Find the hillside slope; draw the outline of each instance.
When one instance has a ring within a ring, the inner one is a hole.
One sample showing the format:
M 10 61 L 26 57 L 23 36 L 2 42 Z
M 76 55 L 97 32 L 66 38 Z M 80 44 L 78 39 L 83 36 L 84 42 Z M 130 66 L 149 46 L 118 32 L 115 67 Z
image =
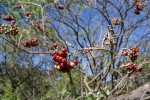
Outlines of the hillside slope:
M 132 91 L 127 94 L 119 95 L 121 96 L 117 96 L 113 97 L 115 96 L 109 98 L 108 100 L 150 100 L 150 82 L 146 84 L 142 86 L 141 86 L 135 90 Z

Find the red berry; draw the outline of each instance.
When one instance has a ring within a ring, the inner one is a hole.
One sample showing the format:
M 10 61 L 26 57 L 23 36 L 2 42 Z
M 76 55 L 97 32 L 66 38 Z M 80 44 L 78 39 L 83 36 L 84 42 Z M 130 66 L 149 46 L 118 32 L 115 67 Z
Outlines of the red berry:
M 60 67 L 63 68 L 64 66 L 64 64 L 62 63 L 60 63 Z
M 66 48 L 63 48 L 61 51 L 65 53 L 67 50 Z
M 70 62 L 67 62 L 67 67 L 71 66 L 70 65 Z
M 59 56 L 58 59 L 60 63 L 63 59 L 63 58 Z
M 56 60 L 56 55 L 54 55 L 52 56 L 53 60 Z
M 63 11 L 64 7 L 63 5 L 62 5 L 58 5 L 58 9 L 62 9 Z
M 24 15 L 28 17 L 29 17 L 30 13 L 29 12 L 25 12 Z
M 15 21 L 11 21 L 13 22 L 10 24 L 14 25 L 15 23 Z
M 61 56 L 56 56 L 56 60 L 59 61 L 59 57 Z
M 63 57 L 66 58 L 67 56 L 66 52 L 65 54 L 64 52 Z
M 5 15 L 3 18 L 3 20 L 10 21 L 14 20 L 13 19 L 13 17 L 9 15 Z
M 133 69 L 132 66 L 129 65 L 127 68 L 128 70 L 132 70 Z
M 59 63 L 58 62 L 54 62 L 55 65 L 59 65 Z
M 134 12 L 135 14 L 139 15 L 140 13 L 138 9 L 136 8 L 135 7 Z
M 135 6 L 138 6 L 136 7 L 139 11 L 143 10 L 144 6 L 141 4 L 139 3 Z
M 54 43 L 53 46 L 55 48 L 57 48 L 58 44 L 56 43 Z
M 63 57 L 64 56 L 64 52 L 60 51 L 58 54 L 58 55 Z
M 128 52 L 126 51 L 122 51 L 122 54 L 126 56 L 127 54 L 128 56 Z
M 75 64 L 79 63 L 78 62 L 78 61 L 74 59 L 72 62 Z
M 63 60 L 62 58 L 62 63 L 65 64 L 67 64 L 67 60 L 64 58 Z
M 139 69 L 137 66 L 136 71 L 137 72 L 141 72 L 142 70 L 141 66 Z

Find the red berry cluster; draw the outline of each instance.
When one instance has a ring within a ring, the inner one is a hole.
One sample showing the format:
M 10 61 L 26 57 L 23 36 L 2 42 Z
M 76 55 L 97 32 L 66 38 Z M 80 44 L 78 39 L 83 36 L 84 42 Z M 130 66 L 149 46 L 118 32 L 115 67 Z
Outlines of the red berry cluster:
M 11 23 L 11 28 L 8 33 L 10 33 L 12 35 L 17 35 L 19 31 L 17 27 L 15 26 L 15 22 L 14 19 Z
M 0 34 L 1 34 L 7 31 L 8 27 L 8 25 L 7 24 L 4 24 L 0 25 Z
M 62 5 L 58 5 L 58 9 L 59 9 L 63 10 L 64 8 L 64 6 Z
M 32 39 L 28 40 L 23 43 L 24 47 L 28 47 L 28 48 L 37 46 L 38 44 L 38 40 L 36 39 Z
M 142 70 L 142 68 L 140 66 L 139 68 L 137 64 L 130 63 L 129 65 L 128 63 L 127 69 L 131 71 L 132 70 L 137 72 L 141 72 Z
M 3 18 L 3 20 L 10 21 L 14 20 L 13 19 L 13 17 L 9 15 L 5 15 Z
M 0 33 L 10 33 L 11 35 L 15 35 L 19 33 L 19 31 L 17 27 L 15 25 L 15 21 L 14 20 L 12 21 L 13 18 L 9 15 L 5 15 L 3 19 L 7 21 L 11 21 L 11 26 L 9 26 L 6 24 L 1 25 L 0 28 Z
M 134 4 L 135 2 L 136 8 L 134 9 L 134 13 L 139 15 L 140 13 L 140 11 L 142 11 L 145 5 L 146 4 L 141 1 L 143 0 L 133 0 Z
M 19 32 L 17 27 L 12 27 L 9 32 L 11 35 L 17 35 L 18 33 Z
M 67 52 L 66 54 L 67 50 L 66 48 L 60 49 L 62 50 L 57 51 L 58 44 L 56 43 L 54 43 L 53 46 L 55 49 L 55 51 L 51 53 L 52 57 L 52 58 L 54 61 L 55 67 L 53 68 L 58 69 L 56 70 L 66 73 L 64 72 L 69 72 L 72 68 L 73 70 L 73 66 L 77 64 L 77 60 L 73 60 L 71 63 L 68 59 L 67 61 Z
M 131 61 L 135 61 L 136 60 L 138 55 L 135 53 L 139 52 L 139 48 L 136 46 L 127 50 L 125 49 L 122 50 L 122 55 L 129 56 L 129 57 Z

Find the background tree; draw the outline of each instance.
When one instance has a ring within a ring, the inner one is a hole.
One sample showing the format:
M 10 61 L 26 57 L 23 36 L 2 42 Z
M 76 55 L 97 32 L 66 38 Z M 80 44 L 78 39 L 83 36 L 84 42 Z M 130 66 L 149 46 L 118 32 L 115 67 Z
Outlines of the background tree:
M 1 71 L 3 76 L 6 74 L 11 84 L 12 91 L 17 91 L 16 86 L 21 88 L 22 93 L 20 98 L 30 99 L 32 98 L 55 99 L 61 99 L 61 100 L 74 98 L 79 99 L 103 99 L 113 94 L 119 94 L 128 92 L 131 89 L 147 81 L 149 66 L 149 59 L 144 60 L 149 57 L 149 42 L 150 38 L 149 27 L 149 7 L 149 1 L 141 0 L 142 1 L 134 0 L 120 0 L 116 1 L 108 0 L 81 0 L 73 0 L 75 1 L 63 0 L 58 1 L 56 0 L 50 2 L 48 1 L 31 0 L 5 1 L 5 0 L 0 3 L 2 8 L 1 15 L 1 36 L 2 60 L 1 62 L 3 66 Z M 70 62 L 75 59 L 79 60 L 77 64 L 74 69 L 66 73 L 62 73 L 54 69 L 54 64 L 50 54 L 56 49 L 52 46 L 56 41 L 59 46 L 58 50 L 65 47 L 68 53 L 67 60 Z M 122 51 L 136 46 L 138 47 L 140 51 L 137 61 L 131 60 L 131 55 L 127 56 L 123 56 Z M 129 71 L 128 65 L 132 63 L 137 64 L 137 68 L 144 68 L 147 72 L 144 71 L 140 73 L 133 71 L 134 70 Z M 5 21 L 7 16 L 12 17 L 15 22 Z M 11 59 L 7 61 L 7 57 L 12 56 Z M 32 82 L 31 86 L 27 87 L 31 81 Z M 3 50 L 7 45 L 8 49 Z M 4 25 L 4 24 L 8 24 L 8 28 Z M 12 65 L 10 61 L 14 61 Z M 136 84 L 137 80 L 140 84 Z M 10 48 L 13 48 L 12 52 Z M 15 88 L 13 84 L 16 84 Z M 138 75 L 142 78 L 137 77 Z M 50 83 L 49 86 L 46 84 Z M 16 95 L 12 93 L 15 97 Z

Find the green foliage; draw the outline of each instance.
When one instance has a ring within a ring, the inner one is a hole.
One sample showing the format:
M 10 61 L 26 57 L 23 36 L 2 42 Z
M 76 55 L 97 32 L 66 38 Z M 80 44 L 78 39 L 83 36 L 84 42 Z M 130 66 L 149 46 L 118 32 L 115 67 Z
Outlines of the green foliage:
M 15 12 L 12 12 L 12 14 L 14 18 L 14 20 L 17 20 L 15 21 L 19 20 L 19 14 L 22 14 L 17 12 L 18 11 L 13 11 Z
M 4 88 L 4 92 L 2 96 L 1 97 L 2 100 L 7 100 L 5 99 L 10 100 L 20 100 L 18 99 L 17 98 L 12 91 L 12 87 L 10 81 L 6 81 L 6 83 L 4 87 L 2 88 Z

